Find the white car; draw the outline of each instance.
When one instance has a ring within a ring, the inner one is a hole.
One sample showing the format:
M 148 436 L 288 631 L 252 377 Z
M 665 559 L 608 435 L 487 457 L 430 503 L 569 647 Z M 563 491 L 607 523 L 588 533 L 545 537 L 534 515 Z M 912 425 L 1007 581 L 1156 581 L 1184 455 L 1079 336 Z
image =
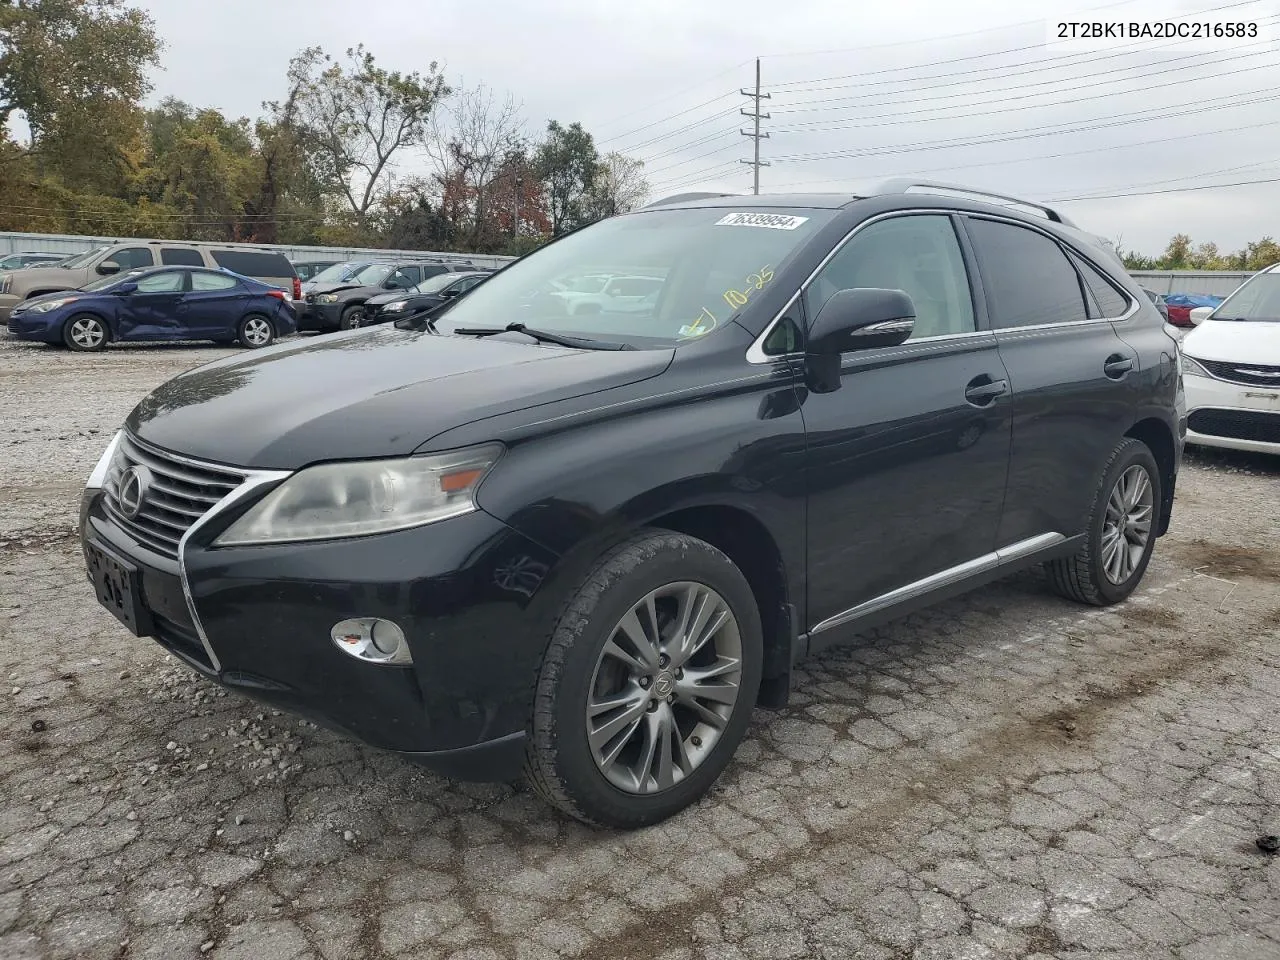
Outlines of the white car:
M 575 281 L 564 290 L 555 291 L 551 294 L 564 301 L 570 314 L 609 312 L 628 312 L 657 292 L 663 282 L 661 277 L 620 275 L 604 277 L 600 276 L 585 277 Z
M 1190 313 L 1195 328 L 1182 339 L 1180 348 L 1188 417 L 1187 443 L 1280 455 L 1280 263 L 1253 275 L 1216 308 L 1197 308 Z

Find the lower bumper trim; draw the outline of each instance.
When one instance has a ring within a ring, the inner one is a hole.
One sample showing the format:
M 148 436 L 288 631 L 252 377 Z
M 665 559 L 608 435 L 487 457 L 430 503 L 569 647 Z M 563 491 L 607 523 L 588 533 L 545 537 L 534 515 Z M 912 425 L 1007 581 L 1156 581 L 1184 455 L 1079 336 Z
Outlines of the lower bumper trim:
M 524 764 L 527 736 L 524 730 L 506 736 L 466 747 L 443 751 L 421 752 L 397 752 L 398 756 L 416 763 L 448 778 L 473 782 L 510 782 L 521 778 Z

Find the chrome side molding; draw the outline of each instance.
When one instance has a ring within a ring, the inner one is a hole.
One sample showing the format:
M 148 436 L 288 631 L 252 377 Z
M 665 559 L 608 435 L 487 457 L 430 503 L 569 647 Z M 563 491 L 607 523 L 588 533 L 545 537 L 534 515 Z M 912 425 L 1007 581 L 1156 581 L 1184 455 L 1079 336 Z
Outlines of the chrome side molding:
M 1028 556 L 1066 541 L 1066 537 L 1059 533 L 1046 533 L 1014 543 L 898 588 L 823 620 L 808 631 L 811 636 L 917 597 L 923 596 L 936 590 L 1016 562 Z

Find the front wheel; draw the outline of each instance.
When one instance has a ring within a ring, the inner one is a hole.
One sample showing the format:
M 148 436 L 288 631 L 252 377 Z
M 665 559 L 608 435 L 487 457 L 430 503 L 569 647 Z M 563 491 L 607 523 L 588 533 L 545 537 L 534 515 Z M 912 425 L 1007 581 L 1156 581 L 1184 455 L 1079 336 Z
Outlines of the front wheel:
M 637 828 L 664 820 L 702 797 L 726 768 L 746 730 L 761 681 L 763 642 L 758 608 L 746 578 L 726 555 L 704 541 L 672 532 L 648 531 L 620 544 L 602 557 L 568 603 L 555 628 L 538 677 L 526 759 L 526 775 L 533 788 L 553 806 L 584 822 L 615 828 Z
M 109 332 L 104 322 L 99 317 L 85 314 L 71 317 L 64 326 L 63 339 L 66 346 L 77 351 L 93 352 L 103 349 L 109 339 Z
M 1096 606 L 1115 604 L 1127 598 L 1138 586 L 1148 565 L 1154 544 L 1162 501 L 1161 477 L 1154 457 L 1145 443 L 1127 437 L 1113 452 L 1098 489 L 1090 516 L 1084 545 L 1076 555 L 1052 561 L 1046 566 L 1055 591 L 1070 599 Z
M 364 309 L 362 305 L 357 305 L 346 308 L 342 313 L 339 324 L 340 329 L 347 330 L 359 329 L 364 324 Z
M 276 335 L 274 327 L 269 319 L 260 315 L 251 315 L 243 318 L 239 325 L 237 335 L 238 339 L 243 346 L 250 349 L 256 349 L 268 346 L 274 341 Z

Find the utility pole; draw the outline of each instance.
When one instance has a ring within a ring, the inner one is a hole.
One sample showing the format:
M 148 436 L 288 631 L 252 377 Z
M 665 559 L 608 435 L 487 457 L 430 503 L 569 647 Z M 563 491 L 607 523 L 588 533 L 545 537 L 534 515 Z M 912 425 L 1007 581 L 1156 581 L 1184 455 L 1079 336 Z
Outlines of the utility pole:
M 760 168 L 771 164 L 760 159 L 760 140 L 770 138 L 768 133 L 761 133 L 760 120 L 769 118 L 770 114 L 761 112 L 761 100 L 770 98 L 770 94 L 761 92 L 761 68 L 760 59 L 756 58 L 756 80 L 754 93 L 747 89 L 741 89 L 742 95 L 753 99 L 753 108 L 750 112 L 744 108 L 740 111 L 743 115 L 754 119 L 754 131 L 740 130 L 742 135 L 752 138 L 754 142 L 754 159 L 739 161 L 754 167 L 753 193 L 759 195 L 759 178 Z

